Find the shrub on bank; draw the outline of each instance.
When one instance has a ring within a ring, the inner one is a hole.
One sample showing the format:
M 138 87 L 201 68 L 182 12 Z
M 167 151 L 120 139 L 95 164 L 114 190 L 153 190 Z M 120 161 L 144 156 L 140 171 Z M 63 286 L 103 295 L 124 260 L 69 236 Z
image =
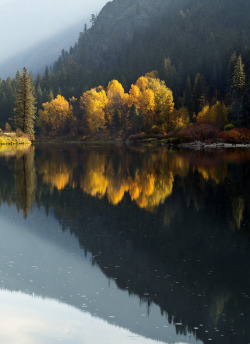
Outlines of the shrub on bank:
M 198 123 L 194 123 L 190 124 L 185 128 L 181 130 L 177 133 L 177 137 L 184 141 L 188 142 L 197 141 L 216 140 L 219 135 L 220 132 L 217 126 L 211 123 L 205 122 L 202 122 Z
M 249 130 L 246 128 L 236 128 L 226 131 L 220 133 L 219 138 L 223 140 L 224 142 L 233 143 L 246 143 L 250 141 L 250 130 Z

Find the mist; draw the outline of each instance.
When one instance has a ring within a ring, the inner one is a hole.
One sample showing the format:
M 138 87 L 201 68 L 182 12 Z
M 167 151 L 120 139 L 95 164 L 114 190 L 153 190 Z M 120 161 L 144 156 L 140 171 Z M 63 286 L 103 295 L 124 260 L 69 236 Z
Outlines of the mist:
M 90 26 L 89 20 L 91 13 L 98 14 L 108 0 L 63 0 L 42 0 L 0 0 L 0 45 L 1 49 L 0 56 L 0 62 L 4 61 L 11 57 L 16 55 L 35 45 L 43 40 L 51 37 L 82 20 L 82 30 L 85 23 Z

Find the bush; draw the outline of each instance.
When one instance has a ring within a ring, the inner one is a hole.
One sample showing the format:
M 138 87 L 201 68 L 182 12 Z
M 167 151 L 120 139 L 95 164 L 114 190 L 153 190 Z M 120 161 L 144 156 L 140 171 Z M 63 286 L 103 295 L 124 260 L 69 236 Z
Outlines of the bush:
M 187 127 L 181 130 L 177 133 L 177 137 L 187 142 L 196 141 L 214 140 L 218 137 L 220 132 L 217 126 L 211 123 L 203 122 L 199 122 L 201 123 L 196 123 L 188 125 Z
M 227 124 L 226 124 L 223 129 L 225 130 L 223 131 L 227 131 L 235 128 L 235 125 L 231 123 Z
M 225 142 L 232 143 L 245 143 L 250 141 L 250 130 L 249 130 L 245 128 L 236 128 L 220 133 L 219 137 Z

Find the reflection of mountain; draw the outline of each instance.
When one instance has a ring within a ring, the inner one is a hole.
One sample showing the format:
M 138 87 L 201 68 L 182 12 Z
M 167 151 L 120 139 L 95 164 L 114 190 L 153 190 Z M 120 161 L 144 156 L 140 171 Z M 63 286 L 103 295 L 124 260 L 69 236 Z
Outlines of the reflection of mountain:
M 153 307 L 159 305 L 163 313 L 168 314 L 170 322 L 184 324 L 176 326 L 176 330 L 184 333 L 186 329 L 197 334 L 198 338 L 207 343 L 210 337 L 217 343 L 245 343 L 250 336 L 250 326 L 246 317 L 249 307 L 249 237 L 247 237 L 249 212 L 249 153 L 221 152 L 214 153 L 188 152 L 171 152 L 163 150 L 143 151 L 109 148 L 82 148 L 74 146 L 63 151 L 59 147 L 41 148 L 36 149 L 36 166 L 38 172 L 36 194 L 37 205 L 45 207 L 46 211 L 53 210 L 53 214 L 64 230 L 68 228 L 78 239 L 82 248 L 93 255 L 93 260 L 109 278 L 114 279 L 119 288 L 136 295 Z M 3 200 L 11 199 L 6 191 L 6 182 L 11 193 L 13 180 L 10 171 L 11 163 L 0 166 L 4 181 L 0 181 L 0 188 Z M 142 205 L 132 197 L 132 186 L 137 186 L 140 192 L 144 194 L 147 203 Z M 161 201 L 149 203 L 150 197 L 155 194 L 155 184 L 164 197 L 154 198 Z M 56 185 L 58 174 L 67 175 L 66 182 Z M 155 182 L 149 182 L 149 174 Z M 232 327 L 236 334 L 232 337 Z M 122 195 L 116 198 L 110 195 Z M 15 163 L 11 166 L 15 171 Z
M 1 253 L 0 270 L 0 287 L 7 290 L 20 291 L 27 294 L 41 296 L 58 300 L 63 304 L 69 304 L 76 308 L 89 313 L 96 317 L 102 318 L 109 322 L 146 337 L 164 341 L 167 339 L 165 326 L 168 325 L 166 317 L 161 315 L 159 307 L 153 304 L 147 317 L 148 303 L 140 303 L 137 297 L 128 297 L 127 293 L 117 288 L 114 282 L 108 280 L 99 268 L 93 266 L 90 254 L 86 254 L 79 246 L 77 239 L 69 233 L 62 232 L 60 226 L 53 217 L 46 218 L 44 210 L 33 209 L 32 216 L 25 220 L 17 216 L 15 208 L 4 206 L 0 210 L 1 225 L 0 230 L 1 241 L 0 246 Z M 176 335 L 174 326 L 169 326 L 168 333 L 178 342 L 183 342 L 184 336 Z M 195 343 L 195 339 L 191 337 L 191 343 Z

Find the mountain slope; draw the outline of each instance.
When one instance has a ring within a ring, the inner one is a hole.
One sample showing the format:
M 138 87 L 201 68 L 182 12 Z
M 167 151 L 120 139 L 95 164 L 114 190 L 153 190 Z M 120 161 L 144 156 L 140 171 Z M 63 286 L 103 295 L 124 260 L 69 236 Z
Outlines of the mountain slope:
M 250 40 L 250 4 L 248 0 L 240 0 L 236 2 L 232 0 L 142 0 L 115 0 L 106 5 L 98 16 L 92 28 L 80 35 L 78 42 L 66 58 L 62 57 L 54 64 L 54 74 L 59 75 L 66 68 L 69 76 L 70 72 L 68 65 L 72 61 L 82 68 L 82 80 L 73 85 L 77 96 L 85 86 L 93 86 L 99 84 L 106 84 L 111 78 L 117 78 L 125 83 L 130 84 L 140 75 L 154 69 L 158 70 L 161 78 L 169 82 L 171 87 L 175 87 L 177 93 L 181 93 L 182 86 L 189 74 L 193 79 L 198 71 L 202 74 L 210 88 L 224 93 L 227 82 L 227 71 L 230 54 L 235 50 L 239 54 L 244 54 L 246 62 L 249 54 Z M 175 72 L 175 80 L 168 80 L 167 72 L 163 65 L 163 58 L 170 58 Z M 67 89 L 63 89 L 66 95 L 70 95 Z M 246 65 L 247 73 L 250 66 Z

